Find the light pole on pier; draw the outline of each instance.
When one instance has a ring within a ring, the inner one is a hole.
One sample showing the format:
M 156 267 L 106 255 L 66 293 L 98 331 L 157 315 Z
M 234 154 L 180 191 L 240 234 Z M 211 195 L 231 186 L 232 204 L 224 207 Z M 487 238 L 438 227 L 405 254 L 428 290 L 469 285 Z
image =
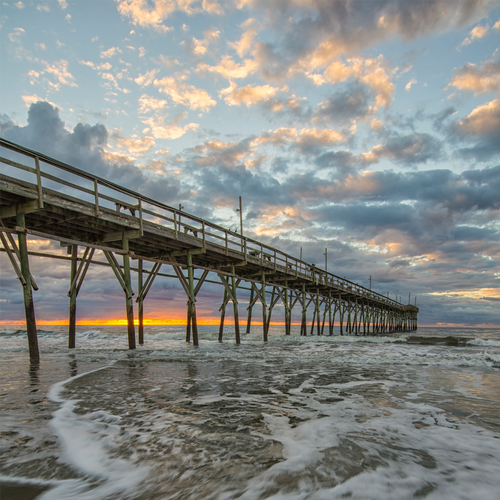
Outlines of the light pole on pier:
M 239 212 L 240 220 L 240 235 L 243 236 L 243 227 L 242 208 L 242 199 L 240 195 L 239 197 L 239 208 L 235 210 L 238 212 Z
M 327 248 L 325 248 L 324 257 L 325 255 L 325 272 L 327 272 Z
M 372 277 L 370 274 L 369 281 L 369 288 L 371 291 L 372 287 Z

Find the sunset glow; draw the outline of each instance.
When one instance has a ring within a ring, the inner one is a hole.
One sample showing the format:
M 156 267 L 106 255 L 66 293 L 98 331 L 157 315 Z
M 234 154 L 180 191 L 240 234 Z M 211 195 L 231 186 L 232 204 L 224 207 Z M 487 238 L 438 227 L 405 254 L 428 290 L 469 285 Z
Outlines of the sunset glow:
M 0 40 L 2 51 L 0 129 L 1 137 L 138 192 L 152 199 L 227 228 L 279 250 L 390 297 L 418 298 L 420 324 L 499 324 L 500 212 L 500 3 L 487 0 L 380 1 L 336 0 L 153 1 L 119 0 L 92 2 L 77 0 L 44 1 L 3 1 Z M 58 242 L 29 236 L 29 251 L 59 256 L 55 260 L 31 255 L 31 272 L 41 291 L 34 293 L 36 315 L 40 326 L 66 322 L 70 273 L 67 249 Z M 124 293 L 101 252 L 97 251 L 77 297 L 77 318 L 80 324 L 124 324 Z M 145 301 L 145 325 L 180 325 L 186 321 L 186 295 L 177 278 L 157 276 Z M 19 325 L 24 319 L 23 291 L 7 256 L 1 251 L 0 322 Z M 198 294 L 197 317 L 200 324 L 218 324 L 224 292 L 214 272 Z M 238 295 L 240 319 L 247 315 L 248 289 Z M 137 298 L 137 261 L 132 259 L 132 288 Z M 161 274 L 172 275 L 172 267 L 164 264 Z

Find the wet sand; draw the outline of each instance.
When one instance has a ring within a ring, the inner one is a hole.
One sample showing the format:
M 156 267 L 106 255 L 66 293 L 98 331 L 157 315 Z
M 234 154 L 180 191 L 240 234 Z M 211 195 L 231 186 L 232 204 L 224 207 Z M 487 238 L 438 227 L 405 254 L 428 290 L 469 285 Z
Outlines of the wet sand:
M 0 500 L 31 500 L 35 499 L 42 493 L 48 489 L 47 487 L 38 486 L 32 485 L 20 484 L 13 482 L 0 482 Z

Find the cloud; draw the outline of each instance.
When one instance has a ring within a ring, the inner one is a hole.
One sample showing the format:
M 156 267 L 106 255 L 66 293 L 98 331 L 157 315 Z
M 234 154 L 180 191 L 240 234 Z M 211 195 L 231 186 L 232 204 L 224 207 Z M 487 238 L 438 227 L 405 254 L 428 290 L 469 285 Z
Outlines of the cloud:
M 262 145 L 271 145 L 279 147 L 290 147 L 302 154 L 307 155 L 315 154 L 323 152 L 325 148 L 346 142 L 347 139 L 343 133 L 333 129 L 305 128 L 299 130 L 295 128 L 280 127 L 279 129 L 263 133 L 260 137 L 253 138 L 250 144 L 254 147 Z
M 286 90 L 288 88 L 279 88 L 273 87 L 267 84 L 259 86 L 250 84 L 244 87 L 237 87 L 233 82 L 229 87 L 220 91 L 220 97 L 224 98 L 226 103 L 231 106 L 238 106 L 245 105 L 248 107 L 271 100 L 279 92 Z
M 17 27 L 19 28 L 14 28 L 8 35 L 9 40 L 13 43 L 20 43 L 21 39 L 24 35 L 27 32 L 22 28 Z
M 370 111 L 369 100 L 369 92 L 365 86 L 355 84 L 350 86 L 345 90 L 336 92 L 327 99 L 319 104 L 313 115 L 313 120 L 328 123 L 333 123 L 338 122 L 342 123 L 354 120 L 363 119 L 367 117 Z
M 369 153 L 360 154 L 361 161 L 367 164 L 376 163 L 385 157 L 403 165 L 412 166 L 419 163 L 425 163 L 430 160 L 435 160 L 439 157 L 442 150 L 442 145 L 439 140 L 427 133 L 415 133 L 410 135 L 402 136 L 398 134 L 388 138 L 384 144 L 374 146 Z
M 200 73 L 209 72 L 219 74 L 229 80 L 246 78 L 257 70 L 258 66 L 257 62 L 251 59 L 246 59 L 238 65 L 230 56 L 224 55 L 218 65 L 210 66 L 205 63 L 199 63 L 197 70 Z
M 322 75 L 311 73 L 308 75 L 316 84 L 321 85 L 328 82 L 334 84 L 346 82 L 351 80 L 368 87 L 375 97 L 375 108 L 388 106 L 392 100 L 394 89 L 394 85 L 391 81 L 389 68 L 381 55 L 377 58 L 368 58 L 364 59 L 360 57 L 349 58 L 345 62 L 341 60 L 335 61 L 327 67 Z
M 470 33 L 469 37 L 465 38 L 461 45 L 464 46 L 468 45 L 474 41 L 475 40 L 480 39 L 487 35 L 489 31 L 489 25 L 478 25 L 473 28 Z
M 453 78 L 449 85 L 463 91 L 473 92 L 477 94 L 487 92 L 500 92 L 500 60 L 493 60 L 485 62 L 481 67 L 471 62 L 456 70 Z
M 204 31 L 204 35 L 202 39 L 198 39 L 194 37 L 188 39 L 183 43 L 188 49 L 189 53 L 195 57 L 199 57 L 204 56 L 207 54 L 210 44 L 216 44 L 219 40 L 220 34 L 220 30 L 212 29 L 208 29 Z
M 171 140 L 180 138 L 188 132 L 198 130 L 199 125 L 195 123 L 189 123 L 185 125 L 180 125 L 180 121 L 186 118 L 186 114 L 182 113 L 166 123 L 165 117 L 157 114 L 152 117 L 142 118 L 142 122 L 149 127 L 143 129 L 143 133 L 151 133 L 155 139 L 167 139 Z
M 138 153 L 143 153 L 149 151 L 154 147 L 155 143 L 154 138 L 146 136 L 142 137 L 129 138 L 125 137 L 118 133 L 113 133 L 111 136 L 116 142 L 119 148 L 124 149 L 129 153 L 133 154 Z
M 107 151 L 109 134 L 104 125 L 100 124 L 91 125 L 84 123 L 78 123 L 71 131 L 67 130 L 59 115 L 59 110 L 48 103 L 40 101 L 31 105 L 28 112 L 28 122 L 26 126 L 10 126 L 3 131 L 3 138 L 47 155 L 81 169 L 113 181 L 119 180 L 119 184 L 151 197 L 162 200 L 173 198 L 177 199 L 182 191 L 179 183 L 174 176 L 163 177 L 160 184 L 157 177 L 150 172 L 146 174 L 131 161 L 127 156 L 114 154 Z M 143 148 L 151 139 L 136 139 L 135 145 L 136 149 L 142 141 Z
M 255 20 L 250 18 L 243 23 L 241 27 L 245 29 L 245 30 L 241 37 L 237 42 L 229 43 L 229 46 L 233 48 L 241 59 L 247 54 L 250 53 L 254 45 L 254 41 L 256 36 L 258 32 L 257 24 Z
M 365 48 L 395 37 L 407 40 L 458 27 L 478 20 L 484 15 L 489 4 L 488 0 L 458 0 L 454 2 L 447 0 L 435 0 L 428 2 L 395 2 L 391 0 L 381 0 L 374 2 L 367 2 L 363 0 L 341 0 L 328 2 L 321 0 L 275 0 L 271 2 L 267 0 L 240 0 L 240 8 L 252 10 L 252 17 L 265 20 L 261 33 L 266 33 L 266 39 L 271 41 L 256 43 L 255 59 L 259 61 L 263 74 L 284 77 L 290 73 L 301 70 L 312 72 L 316 68 L 324 68 L 344 55 L 350 56 L 359 52 Z
M 115 0 L 118 5 L 118 11 L 122 16 L 131 18 L 132 24 L 157 29 L 155 30 L 166 32 L 169 28 L 162 23 L 172 14 L 177 11 L 190 15 L 201 12 L 206 12 L 212 15 L 220 15 L 224 13 L 220 3 L 216 0 L 153 0 L 151 3 L 146 0 Z
M 406 91 L 410 91 L 412 86 L 417 83 L 418 83 L 416 79 L 414 78 L 413 78 L 406 84 L 405 89 Z
M 171 77 L 165 77 L 161 79 L 155 79 L 153 83 L 155 87 L 157 87 L 161 93 L 168 95 L 175 103 L 188 107 L 193 110 L 198 109 L 202 111 L 208 111 L 217 104 L 215 100 L 211 98 L 210 94 L 204 90 L 196 88 L 192 85 L 187 84 L 182 81 L 185 78 L 181 76 L 177 78 Z
M 467 116 L 460 120 L 449 125 L 448 130 L 450 136 L 456 140 L 471 140 L 480 139 L 474 147 L 460 149 L 459 153 L 466 158 L 474 158 L 480 161 L 486 161 L 494 157 L 500 153 L 500 99 L 494 99 L 493 101 L 477 107 Z
M 155 98 L 144 94 L 139 97 L 139 113 L 144 114 L 151 111 L 156 112 L 163 109 L 168 108 L 168 102 L 165 100 Z
M 153 83 L 157 73 L 158 73 L 159 69 L 152 69 L 134 79 L 135 83 L 141 87 L 145 87 L 148 86 Z
M 323 148 L 346 142 L 346 137 L 342 133 L 332 129 L 325 129 L 309 128 L 300 130 L 297 140 L 295 142 L 295 146 L 298 151 L 303 154 L 311 154 L 322 150 Z
M 114 55 L 122 53 L 122 51 L 120 48 L 116 47 L 112 47 L 104 51 L 101 51 L 100 56 L 101 58 L 105 59 L 113 57 Z
M 69 64 L 67 60 L 59 60 L 52 63 L 45 61 L 41 61 L 44 67 L 44 69 L 40 71 L 31 70 L 29 74 L 32 84 L 38 80 L 40 76 L 45 75 L 45 82 L 55 91 L 59 91 L 63 85 L 74 87 L 78 87 L 74 77 L 70 72 L 68 68 Z

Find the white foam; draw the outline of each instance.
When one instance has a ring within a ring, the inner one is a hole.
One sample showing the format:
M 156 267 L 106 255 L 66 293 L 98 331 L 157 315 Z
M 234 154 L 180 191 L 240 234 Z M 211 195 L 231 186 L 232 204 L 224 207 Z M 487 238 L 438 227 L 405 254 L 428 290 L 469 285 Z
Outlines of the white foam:
M 120 416 L 111 415 L 102 411 L 97 411 L 86 414 L 75 412 L 78 400 L 65 399 L 63 395 L 65 385 L 81 377 L 87 376 L 91 373 L 107 369 L 110 367 L 102 367 L 92 372 L 88 372 L 55 384 L 49 391 L 49 399 L 62 405 L 54 414 L 50 425 L 58 439 L 62 452 L 61 459 L 82 474 L 86 479 L 59 482 L 56 487 L 43 495 L 41 499 L 67 500 L 99 500 L 115 495 L 126 498 L 136 491 L 149 472 L 148 468 L 128 460 L 113 455 L 120 442 L 119 436 L 122 432 Z

